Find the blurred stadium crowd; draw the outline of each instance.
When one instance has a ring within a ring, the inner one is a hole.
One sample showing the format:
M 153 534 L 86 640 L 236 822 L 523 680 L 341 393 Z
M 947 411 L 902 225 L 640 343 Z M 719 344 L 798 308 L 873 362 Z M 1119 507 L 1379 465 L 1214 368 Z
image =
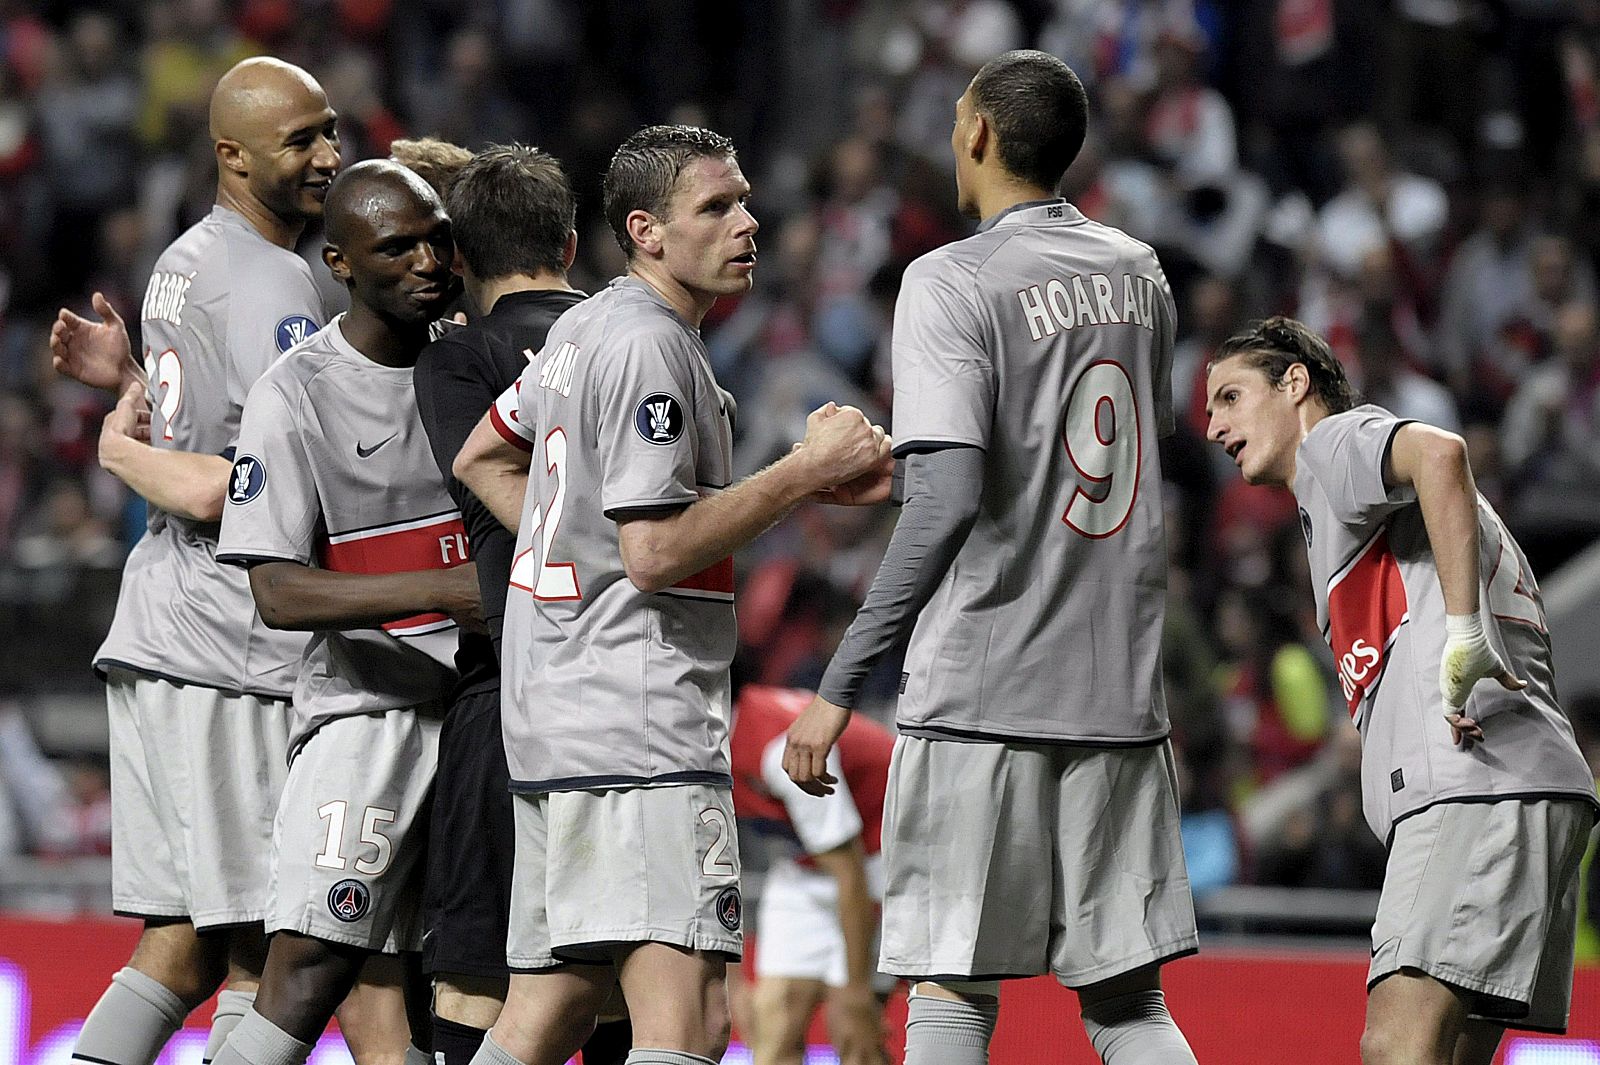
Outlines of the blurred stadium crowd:
M 243 55 L 270 51 L 314 72 L 339 112 L 345 162 L 386 153 L 394 138 L 433 135 L 471 148 L 516 138 L 558 154 L 580 193 L 579 286 L 591 291 L 622 268 L 599 214 L 599 176 L 615 144 L 644 121 L 693 121 L 732 135 L 754 184 L 762 257 L 753 294 L 715 309 L 705 331 L 720 379 L 739 399 L 737 456 L 750 471 L 803 432 L 804 413 L 827 399 L 851 400 L 887 420 L 889 331 L 900 272 L 913 257 L 969 231 L 955 212 L 948 144 L 954 101 L 980 63 L 1004 49 L 1032 44 L 1063 56 L 1087 82 L 1095 109 L 1088 145 L 1064 191 L 1086 212 L 1156 246 L 1177 295 L 1181 333 L 1172 379 L 1181 428 L 1166 447 L 1172 561 L 1167 690 L 1182 758 L 1186 840 L 1197 894 L 1229 882 L 1376 888 L 1384 852 L 1360 819 L 1358 752 L 1313 615 L 1294 505 L 1287 493 L 1244 487 L 1221 452 L 1204 445 L 1203 367 L 1212 348 L 1250 318 L 1287 312 L 1323 331 L 1373 402 L 1464 433 L 1482 489 L 1546 575 L 1600 531 L 1600 0 L 241 0 L 117 0 L 28 4 L 0 1 L 0 636 L 11 651 L 0 670 L 0 795 L 16 796 L 0 846 L 66 854 L 105 850 L 107 824 L 92 762 L 63 771 L 31 755 L 14 705 L 42 691 L 97 689 L 86 663 L 109 618 L 121 559 L 143 522 L 135 499 L 95 465 L 102 398 L 51 373 L 45 336 L 56 309 L 103 290 L 133 325 L 154 255 L 209 208 L 215 174 L 204 110 L 215 77 Z M 741 558 L 742 670 L 769 683 L 813 685 L 874 572 L 894 514 L 803 510 Z M 1564 691 L 1592 760 L 1600 767 L 1600 699 Z M 872 689 L 887 714 L 899 676 L 895 666 Z

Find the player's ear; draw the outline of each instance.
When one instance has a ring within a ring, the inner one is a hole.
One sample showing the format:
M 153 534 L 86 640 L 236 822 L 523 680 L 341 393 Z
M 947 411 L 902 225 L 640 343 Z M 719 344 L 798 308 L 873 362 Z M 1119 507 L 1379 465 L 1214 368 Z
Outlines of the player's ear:
M 578 235 L 576 230 L 570 230 L 562 254 L 563 270 L 570 270 L 576 256 L 578 245 Z
M 968 154 L 974 161 L 981 164 L 992 147 L 993 129 L 986 115 L 979 111 L 975 111 L 965 146 Z
M 215 141 L 214 150 L 220 166 L 236 174 L 243 176 L 247 175 L 249 167 L 249 150 L 239 141 L 223 138 Z
M 351 273 L 348 263 L 339 247 L 332 243 L 326 243 L 322 252 L 322 259 L 333 277 L 342 284 L 348 284 L 351 278 Z
M 1299 403 L 1310 393 L 1311 387 L 1309 371 L 1306 365 L 1301 362 L 1294 362 L 1289 365 L 1282 378 L 1282 385 L 1287 391 L 1292 402 Z
M 661 228 L 660 220 L 649 212 L 642 210 L 631 211 L 625 221 L 626 231 L 638 250 L 654 256 L 660 253 L 662 244 L 660 232 Z

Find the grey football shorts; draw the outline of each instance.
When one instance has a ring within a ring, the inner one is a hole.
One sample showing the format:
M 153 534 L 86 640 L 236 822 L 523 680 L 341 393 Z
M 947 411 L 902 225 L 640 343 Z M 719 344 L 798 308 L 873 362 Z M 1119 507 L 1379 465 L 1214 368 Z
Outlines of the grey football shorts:
M 887 871 L 880 969 L 903 978 L 995 979 L 1050 974 L 1074 989 L 1197 950 L 1198 940 L 1181 839 L 1173 758 L 1169 744 L 1120 749 L 942 741 L 903 736 L 896 741 L 885 808 L 884 851 Z
M 729 788 L 704 785 L 557 792 L 513 797 L 517 844 L 506 961 L 514 971 L 536 971 L 569 962 L 609 961 L 618 945 L 657 942 L 740 957 L 742 952 L 742 901 L 739 888 L 740 864 L 735 817 Z
M 272 824 L 287 771 L 290 707 L 288 701 L 228 694 L 200 685 L 184 685 L 115 669 L 107 681 L 112 802 L 113 902 L 116 912 L 130 916 L 186 918 L 201 929 L 262 921 L 268 913 Z
M 268 932 L 287 929 L 316 938 L 387 953 L 422 949 L 422 886 L 431 794 L 436 767 L 440 726 L 436 707 L 425 712 L 407 709 L 335 718 L 318 728 L 295 755 L 279 806 L 273 840 L 273 904 L 267 923 Z
M 1368 989 L 1404 967 L 1419 970 L 1472 995 L 1471 1015 L 1510 1027 L 1560 1033 L 1566 1030 L 1572 990 L 1580 864 L 1595 817 L 1591 804 L 1565 800 L 1506 800 L 1494 802 L 1440 802 L 1396 823 L 1373 932 Z

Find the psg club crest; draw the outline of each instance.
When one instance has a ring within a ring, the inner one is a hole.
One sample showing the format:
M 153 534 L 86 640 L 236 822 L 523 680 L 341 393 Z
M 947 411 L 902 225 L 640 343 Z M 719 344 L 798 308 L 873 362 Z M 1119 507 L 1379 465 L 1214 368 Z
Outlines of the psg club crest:
M 720 892 L 716 898 L 714 906 L 718 920 L 728 931 L 739 931 L 742 918 L 742 901 L 738 887 L 727 887 Z
M 264 488 L 266 477 L 264 465 L 256 456 L 244 455 L 238 458 L 234 464 L 230 478 L 228 490 L 229 501 L 235 504 L 246 504 L 255 499 Z
M 280 320 L 275 329 L 275 342 L 280 353 L 286 352 L 306 339 L 318 330 L 318 326 L 309 317 L 302 315 L 291 315 Z
M 678 441 L 684 429 L 684 415 L 680 402 L 674 397 L 665 393 L 655 393 L 646 397 L 637 407 L 634 420 L 636 431 L 646 442 L 657 445 L 668 445 Z
M 357 921 L 367 914 L 371 900 L 370 891 L 363 882 L 353 879 L 346 879 L 338 882 L 331 888 L 328 897 L 328 907 L 333 916 L 342 922 L 349 923 Z

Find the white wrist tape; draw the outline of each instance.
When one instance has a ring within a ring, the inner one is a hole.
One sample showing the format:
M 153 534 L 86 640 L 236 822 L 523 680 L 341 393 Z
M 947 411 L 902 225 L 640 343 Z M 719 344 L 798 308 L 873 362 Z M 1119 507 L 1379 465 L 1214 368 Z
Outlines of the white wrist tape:
M 1445 620 L 1447 637 L 1450 642 L 1463 643 L 1486 639 L 1480 615 L 1475 613 L 1466 615 L 1446 615 Z

